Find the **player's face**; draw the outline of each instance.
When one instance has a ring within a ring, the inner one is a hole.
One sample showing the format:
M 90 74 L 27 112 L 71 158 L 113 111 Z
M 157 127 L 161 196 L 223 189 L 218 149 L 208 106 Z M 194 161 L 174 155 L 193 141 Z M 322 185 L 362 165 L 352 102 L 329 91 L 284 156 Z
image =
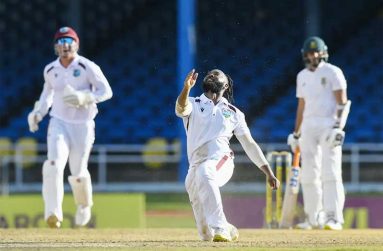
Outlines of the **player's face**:
M 74 57 L 78 50 L 78 45 L 76 41 L 72 38 L 67 37 L 63 37 L 56 40 L 55 47 L 56 54 L 61 58 L 68 58 L 66 59 L 72 58 Z
M 203 81 L 203 88 L 204 92 L 210 92 L 218 94 L 222 91 L 228 88 L 228 81 L 227 77 L 221 70 L 215 69 L 208 72 Z
M 307 68 L 311 69 L 315 69 L 319 64 L 321 61 L 321 57 L 319 52 L 307 52 L 306 54 L 305 52 L 303 59 L 305 64 Z

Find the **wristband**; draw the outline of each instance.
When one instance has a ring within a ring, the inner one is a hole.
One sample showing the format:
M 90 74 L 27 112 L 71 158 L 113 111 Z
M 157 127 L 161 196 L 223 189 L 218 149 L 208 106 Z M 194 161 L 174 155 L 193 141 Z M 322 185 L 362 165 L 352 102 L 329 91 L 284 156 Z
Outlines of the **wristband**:
M 300 133 L 293 132 L 293 136 L 295 139 L 299 139 L 300 137 Z

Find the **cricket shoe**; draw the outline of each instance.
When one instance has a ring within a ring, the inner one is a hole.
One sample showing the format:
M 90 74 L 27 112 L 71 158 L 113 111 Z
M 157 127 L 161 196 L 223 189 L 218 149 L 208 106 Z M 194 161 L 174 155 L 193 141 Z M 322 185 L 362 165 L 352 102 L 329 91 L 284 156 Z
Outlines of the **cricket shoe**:
M 333 219 L 329 219 L 324 226 L 324 229 L 329 230 L 342 230 L 343 228 L 341 223 Z
M 231 239 L 231 241 L 235 241 L 238 240 L 239 236 L 239 232 L 237 228 L 233 225 L 229 223 L 228 223 Z
M 299 223 L 295 226 L 295 229 L 306 230 L 311 230 L 316 227 L 312 227 L 314 226 L 312 225 L 307 221 L 303 221 L 305 222 Z
M 61 227 L 61 223 L 57 217 L 57 216 L 53 214 L 49 216 L 46 221 L 49 227 L 52 228 L 59 228 Z
M 210 230 L 209 231 L 209 227 L 207 225 L 203 225 L 202 229 L 202 233 L 201 237 L 203 241 L 212 241 L 213 239 L 213 237 Z
M 78 205 L 75 217 L 75 224 L 78 226 L 84 226 L 90 221 L 91 217 L 91 208 L 90 206 L 86 206 Z
M 230 234 L 228 230 L 223 228 L 213 228 L 214 231 L 213 242 L 230 242 L 232 239 Z

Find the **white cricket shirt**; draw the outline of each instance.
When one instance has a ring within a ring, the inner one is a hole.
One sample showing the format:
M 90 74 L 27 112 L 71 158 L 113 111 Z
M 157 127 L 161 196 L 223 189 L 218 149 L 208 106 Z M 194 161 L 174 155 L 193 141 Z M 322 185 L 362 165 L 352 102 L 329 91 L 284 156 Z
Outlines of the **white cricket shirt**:
M 82 56 L 76 55 L 75 59 L 72 62 L 67 68 L 64 68 L 59 61 L 59 58 L 46 66 L 44 70 L 44 88 L 39 100 L 41 105 L 40 112 L 45 115 L 51 106 L 50 115 L 69 123 L 82 123 L 94 119 L 98 111 L 96 104 L 92 104 L 86 107 L 80 107 L 78 108 L 70 106 L 63 101 L 63 92 L 66 85 L 70 85 L 76 90 L 90 90 L 95 97 L 96 103 L 104 101 L 112 97 L 112 91 L 110 85 L 98 65 Z
M 189 116 L 183 117 L 179 114 L 175 113 L 184 120 L 183 121 L 187 136 L 187 150 L 189 162 L 190 164 L 209 159 L 218 159 L 224 154 L 228 154 L 232 152 L 229 146 L 229 141 L 233 135 L 239 136 L 250 132 L 245 120 L 245 116 L 240 110 L 229 103 L 226 98 L 222 97 L 218 103 L 214 106 L 214 102 L 203 94 L 198 98 L 189 97 L 189 101 L 192 105 L 192 110 Z
M 335 96 L 333 92 L 337 90 L 346 89 L 347 85 L 345 78 L 341 69 L 329 63 L 321 62 L 318 67 L 314 72 L 304 69 L 297 74 L 297 86 L 296 97 L 305 99 L 305 106 L 303 114 L 303 118 L 327 118 L 335 120 L 336 118 L 336 105 L 337 105 Z

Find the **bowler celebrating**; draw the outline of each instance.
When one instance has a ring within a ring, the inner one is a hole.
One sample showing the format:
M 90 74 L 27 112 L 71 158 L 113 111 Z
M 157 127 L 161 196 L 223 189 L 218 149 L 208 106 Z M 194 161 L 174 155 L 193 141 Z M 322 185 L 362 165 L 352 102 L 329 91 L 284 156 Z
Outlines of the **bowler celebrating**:
M 182 118 L 187 136 L 187 151 L 189 163 L 189 168 L 185 184 L 193 210 L 198 231 L 201 239 L 207 241 L 233 241 L 238 239 L 238 230 L 232 225 L 227 222 L 223 209 L 219 188 L 226 184 L 232 176 L 234 168 L 234 154 L 229 145 L 229 141 L 234 134 L 242 145 L 246 153 L 252 161 L 256 165 L 266 174 L 269 185 L 276 190 L 280 184 L 270 168 L 268 163 L 259 147 L 252 137 L 246 123 L 244 114 L 230 103 L 233 96 L 233 82 L 229 76 L 216 68 L 209 72 L 203 80 L 203 94 L 197 98 L 189 97 L 190 90 L 195 84 L 198 74 L 193 70 L 189 73 L 184 82 L 184 86 L 176 102 L 176 115 Z

